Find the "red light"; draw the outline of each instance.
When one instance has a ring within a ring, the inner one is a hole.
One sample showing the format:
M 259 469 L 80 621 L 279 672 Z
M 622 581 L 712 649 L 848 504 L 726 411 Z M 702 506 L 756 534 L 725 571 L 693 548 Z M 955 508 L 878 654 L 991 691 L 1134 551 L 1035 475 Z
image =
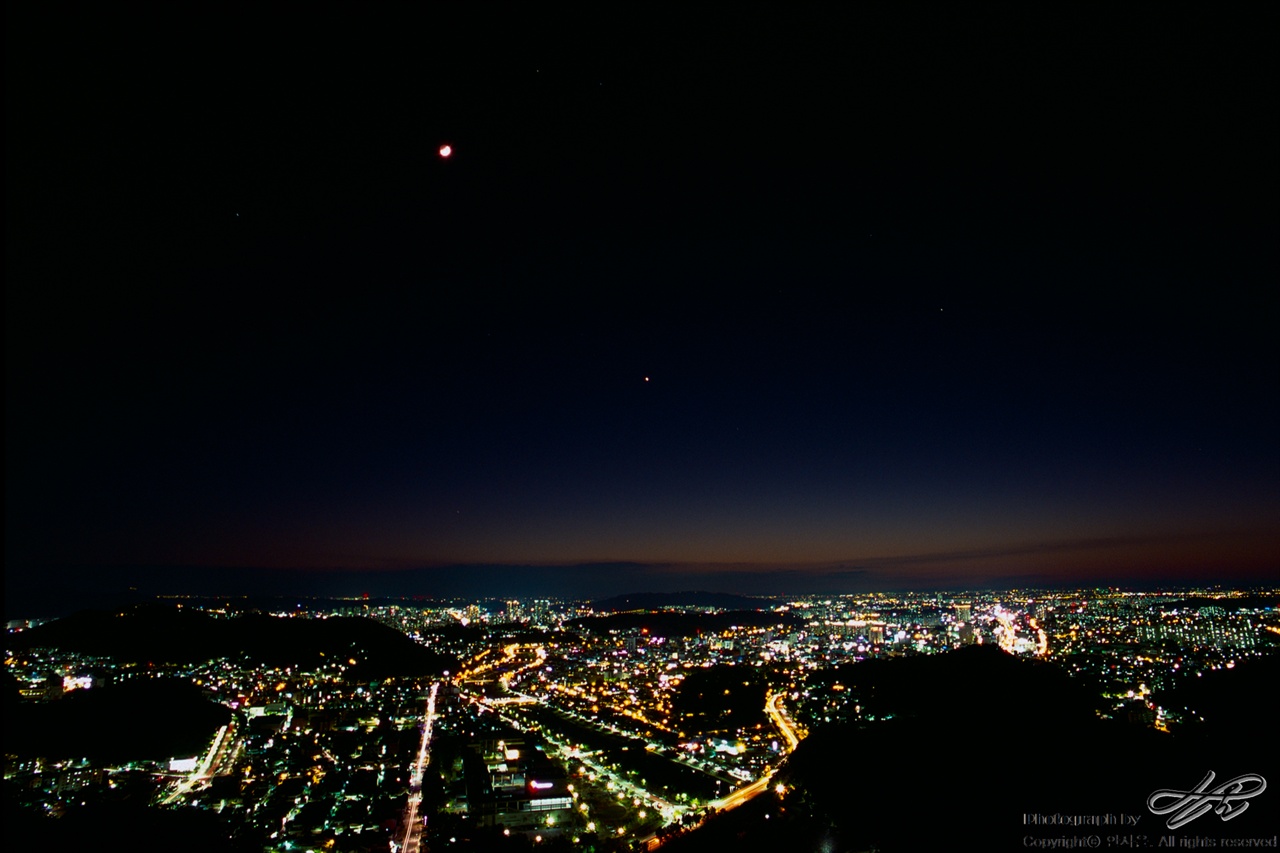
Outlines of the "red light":
M 452 152 L 451 146 L 446 144 L 440 147 L 439 151 L 439 155 L 443 158 L 447 158 L 451 156 Z

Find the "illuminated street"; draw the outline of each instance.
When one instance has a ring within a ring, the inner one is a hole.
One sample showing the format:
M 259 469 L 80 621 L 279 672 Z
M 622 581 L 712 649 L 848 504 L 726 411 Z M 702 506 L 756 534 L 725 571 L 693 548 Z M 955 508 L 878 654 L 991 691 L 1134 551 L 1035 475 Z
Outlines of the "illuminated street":
M 430 746 L 436 714 L 436 700 L 439 683 L 433 683 L 429 693 L 422 725 L 422 736 L 416 760 L 413 766 L 410 787 L 410 793 L 405 816 L 405 835 L 400 850 L 404 853 L 419 853 L 421 836 L 425 823 L 425 818 L 419 819 L 419 808 L 421 804 L 423 775 L 430 759 Z

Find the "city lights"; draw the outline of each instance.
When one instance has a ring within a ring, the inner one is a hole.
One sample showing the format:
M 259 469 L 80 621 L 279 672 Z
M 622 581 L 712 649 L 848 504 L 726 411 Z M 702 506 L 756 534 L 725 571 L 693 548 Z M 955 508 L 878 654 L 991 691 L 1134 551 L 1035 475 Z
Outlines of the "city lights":
M 394 826 L 389 842 L 400 853 L 448 848 L 461 820 L 535 841 L 598 832 L 643 843 L 696 828 L 713 811 L 733 809 L 764 793 L 788 799 L 787 760 L 816 726 L 851 720 L 872 727 L 893 714 L 880 714 L 849 668 L 865 661 L 942 655 L 988 643 L 1009 655 L 1050 662 L 1096 690 L 1112 716 L 1163 732 L 1202 721 L 1186 709 L 1161 703 L 1171 689 L 1214 672 L 1234 672 L 1272 647 L 1280 616 L 1251 599 L 1100 590 L 798 597 L 764 603 L 755 616 L 695 608 L 654 614 L 658 626 L 617 628 L 619 620 L 576 601 L 505 602 L 540 632 L 536 640 L 513 642 L 510 629 L 477 603 L 445 607 L 359 606 L 348 613 L 454 661 L 431 676 L 354 677 L 376 654 L 317 655 L 309 664 L 254 665 L 232 657 L 145 668 L 12 641 L 37 635 L 29 625 L 11 633 L 6 659 L 26 703 L 174 677 L 187 678 L 230 715 L 198 754 L 127 765 L 127 769 L 153 768 L 157 801 L 165 807 L 213 808 L 272 850 L 298 849 L 299 838 L 315 839 L 314 849 L 330 849 L 347 835 Z M 62 797 L 62 791 L 95 784 L 75 766 L 23 760 L 13 769 L 35 797 Z M 273 616 L 290 621 L 328 619 L 332 614 L 293 609 Z M 114 788 L 124 767 L 107 767 L 106 783 Z M 373 811 L 391 806 L 378 791 L 396 791 L 392 813 Z M 223 608 L 214 617 L 232 626 L 239 617 Z M 465 635 L 450 632 L 465 619 L 477 628 Z M 287 797 L 275 812 L 251 806 Z

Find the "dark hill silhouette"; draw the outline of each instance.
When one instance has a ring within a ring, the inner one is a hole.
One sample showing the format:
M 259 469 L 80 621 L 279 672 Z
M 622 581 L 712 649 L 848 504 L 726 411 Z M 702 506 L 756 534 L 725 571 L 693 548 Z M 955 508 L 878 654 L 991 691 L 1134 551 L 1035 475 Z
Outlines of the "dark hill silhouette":
M 546 643 L 560 638 L 558 634 L 534 628 L 530 628 L 514 621 L 494 624 L 467 624 L 455 623 L 432 626 L 421 631 L 422 636 L 454 643 L 474 643 L 488 637 L 499 643 L 513 642 L 522 644 L 537 643 Z
M 1245 595 L 1227 598 L 1219 598 L 1189 595 L 1174 603 L 1166 606 L 1169 609 L 1197 610 L 1201 608 L 1219 608 L 1227 612 L 1233 612 L 1241 610 L 1254 611 L 1260 608 L 1269 607 L 1273 608 L 1280 605 L 1280 595 L 1253 592 Z
M 138 679 L 119 686 L 74 691 L 58 701 L 39 703 L 19 703 L 6 709 L 4 724 L 4 752 L 24 757 L 85 758 L 110 764 L 138 760 L 160 760 L 197 755 L 206 748 L 213 733 L 231 719 L 230 709 L 206 699 L 197 687 L 187 681 L 162 679 Z
M 678 728 L 689 733 L 707 733 L 767 723 L 764 707 L 767 690 L 765 680 L 758 671 L 748 667 L 722 665 L 690 670 L 675 693 L 672 705 L 672 718 Z
M 620 595 L 594 602 L 591 606 L 598 612 L 616 612 L 634 610 L 647 610 L 686 606 L 719 608 L 729 610 L 758 610 L 772 605 L 768 600 L 734 594 L 703 591 L 686 591 L 671 593 L 635 593 Z
M 1267 744 L 1274 741 L 1275 709 L 1274 690 L 1280 683 L 1280 656 L 1273 656 L 1239 662 L 1232 667 L 1207 672 L 1196 678 L 1183 681 L 1174 689 L 1156 692 L 1154 698 L 1161 706 L 1179 711 L 1185 716 L 1185 721 L 1175 729 L 1180 737 L 1215 742 L 1238 742 L 1242 744 Z
M 798 624 L 798 619 L 790 614 L 767 611 L 739 611 L 708 613 L 673 611 L 641 612 L 626 612 L 581 618 L 568 623 L 569 628 L 598 632 L 644 629 L 656 637 L 684 637 L 723 631 L 733 626 L 748 627 L 767 627 Z
M 192 609 L 149 604 L 116 612 L 85 611 L 40 626 L 10 639 L 19 648 L 52 647 L 110 658 L 116 662 L 188 664 L 223 657 L 246 657 L 260 664 L 307 667 L 337 660 L 357 660 L 351 677 L 430 676 L 457 667 L 456 659 L 429 651 L 400 632 L 365 618 L 335 617 L 324 619 L 284 618 L 253 614 L 231 618 L 216 618 Z
M 46 818 L 19 807 L 6 793 L 5 824 L 2 837 L 5 849 L 14 851 L 103 849 L 126 850 L 130 853 L 171 853 L 177 849 L 187 853 L 257 853 L 262 846 L 233 840 L 227 822 L 213 812 L 194 809 L 172 810 L 133 801 L 115 801 L 67 804 L 65 814 L 59 819 Z
M 816 729 L 788 760 L 777 778 L 792 791 L 780 800 L 773 792 L 738 810 L 717 817 L 695 833 L 671 842 L 671 853 L 713 849 L 749 851 L 813 849 L 903 851 L 954 849 L 1023 849 L 1026 836 L 1100 835 L 1139 831 L 1152 840 L 1169 833 L 1162 819 L 1147 812 L 1146 797 L 1157 788 L 1190 789 L 1212 769 L 1221 783 L 1247 772 L 1280 779 L 1271 741 L 1250 743 L 1236 736 L 1181 738 L 1122 721 L 1100 719 L 1088 694 L 1051 665 L 1014 659 L 991 647 L 976 647 L 944 655 L 858 664 L 848 673 L 850 689 L 890 719 L 836 724 Z M 1275 820 L 1261 807 L 1225 823 L 1211 814 L 1186 829 L 1217 836 L 1274 834 Z M 1090 830 L 1023 824 L 1026 813 L 1100 815 L 1126 813 L 1140 816 L 1138 829 L 1104 825 Z

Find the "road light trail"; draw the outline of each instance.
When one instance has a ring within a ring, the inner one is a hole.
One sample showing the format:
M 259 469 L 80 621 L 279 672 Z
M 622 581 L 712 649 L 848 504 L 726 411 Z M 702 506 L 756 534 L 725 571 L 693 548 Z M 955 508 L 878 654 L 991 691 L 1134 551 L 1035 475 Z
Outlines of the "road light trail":
M 782 703 L 782 694 L 770 693 L 766 699 L 766 710 L 772 721 L 782 734 L 786 743 L 786 750 L 788 754 L 796 748 L 803 736 L 790 720 Z M 770 769 L 754 782 L 730 793 L 712 804 L 722 812 L 739 806 L 767 790 L 774 773 Z
M 766 700 L 766 710 L 774 725 L 779 729 L 786 743 L 786 751 L 789 755 L 796 748 L 803 736 L 790 720 L 782 703 L 782 694 L 770 694 Z
M 212 777 L 226 774 L 238 756 L 240 747 L 235 717 L 217 732 L 207 752 L 197 767 L 188 775 L 179 780 L 172 791 L 160 801 L 167 806 L 178 800 Z
M 438 687 L 438 683 L 433 683 L 427 701 L 426 712 L 422 729 L 422 737 L 418 753 L 411 776 L 410 789 L 405 821 L 406 825 L 404 841 L 400 849 L 403 853 L 419 853 L 423 826 L 423 822 L 418 819 L 418 811 L 422 797 L 421 789 L 425 769 L 429 761 L 430 744 L 435 716 L 435 706 Z
M 756 781 L 732 792 L 720 800 L 711 804 L 720 811 L 730 810 L 739 806 L 767 790 L 772 777 L 772 772 L 768 772 Z

